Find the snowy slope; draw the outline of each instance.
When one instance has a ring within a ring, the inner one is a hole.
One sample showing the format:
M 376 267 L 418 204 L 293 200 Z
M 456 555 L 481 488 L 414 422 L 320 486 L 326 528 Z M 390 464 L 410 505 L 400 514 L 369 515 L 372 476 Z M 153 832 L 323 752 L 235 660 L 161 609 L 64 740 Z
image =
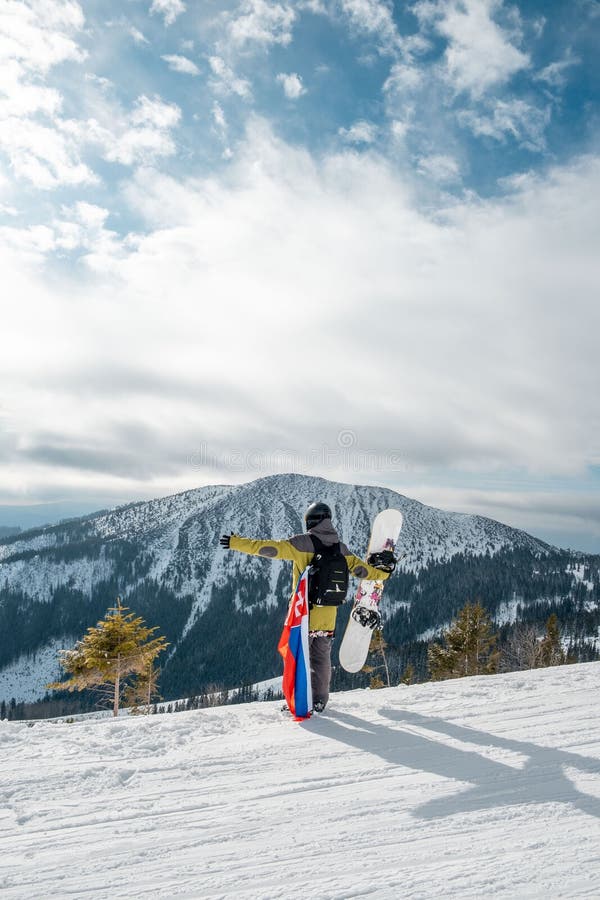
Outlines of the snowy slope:
M 597 728 L 600 663 L 335 695 L 326 714 L 299 725 L 281 713 L 277 702 L 134 719 L 53 724 L 0 723 L 0 889 L 4 900 L 84 896 L 93 900 L 125 898 L 311 898 L 343 900 L 350 897 L 394 898 L 597 898 L 600 894 L 600 735 Z

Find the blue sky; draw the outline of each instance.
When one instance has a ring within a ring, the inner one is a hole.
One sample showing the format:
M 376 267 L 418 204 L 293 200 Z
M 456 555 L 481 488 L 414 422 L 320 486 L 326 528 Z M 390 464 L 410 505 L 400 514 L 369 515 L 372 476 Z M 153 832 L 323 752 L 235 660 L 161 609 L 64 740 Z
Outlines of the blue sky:
M 598 383 L 598 214 L 600 179 L 598 100 L 600 1 L 562 3 L 430 0 L 404 4 L 373 0 L 286 0 L 67 2 L 9 2 L 0 9 L 0 252 L 4 283 L 0 405 L 0 523 L 32 521 L 28 516 L 84 510 L 219 481 L 243 480 L 289 467 L 344 480 L 384 483 L 433 505 L 487 514 L 566 545 L 600 550 Z

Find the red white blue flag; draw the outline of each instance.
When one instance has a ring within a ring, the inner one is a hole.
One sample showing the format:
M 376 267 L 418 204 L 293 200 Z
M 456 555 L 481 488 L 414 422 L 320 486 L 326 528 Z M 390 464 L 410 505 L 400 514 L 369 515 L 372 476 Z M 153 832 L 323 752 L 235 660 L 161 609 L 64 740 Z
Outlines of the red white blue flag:
M 308 569 L 306 569 L 300 578 L 290 604 L 279 643 L 278 649 L 283 658 L 284 666 L 282 690 L 291 713 L 298 719 L 307 719 L 312 711 L 312 694 L 309 655 L 308 627 L 309 615 L 308 590 Z

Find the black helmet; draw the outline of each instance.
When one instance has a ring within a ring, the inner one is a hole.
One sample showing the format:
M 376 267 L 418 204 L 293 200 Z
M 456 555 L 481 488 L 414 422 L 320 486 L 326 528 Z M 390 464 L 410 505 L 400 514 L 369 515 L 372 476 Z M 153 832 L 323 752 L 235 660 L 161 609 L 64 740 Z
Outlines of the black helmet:
M 325 519 L 331 519 L 332 515 L 330 507 L 326 504 L 322 502 L 315 502 L 310 505 L 306 511 L 305 518 L 306 528 L 309 530 Z

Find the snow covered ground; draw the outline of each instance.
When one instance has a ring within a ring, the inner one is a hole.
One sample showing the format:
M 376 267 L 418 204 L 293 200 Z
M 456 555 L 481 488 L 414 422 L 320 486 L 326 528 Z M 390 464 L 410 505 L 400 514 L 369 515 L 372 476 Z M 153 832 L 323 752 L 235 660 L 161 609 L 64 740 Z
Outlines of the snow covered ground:
M 300 725 L 280 712 L 281 703 L 260 703 L 169 715 L 62 723 L 0 723 L 0 892 L 4 900 L 43 898 L 316 898 L 342 900 L 352 897 L 387 898 L 598 898 L 600 894 L 600 734 L 598 726 L 600 662 L 531 672 L 332 695 L 329 712 Z

